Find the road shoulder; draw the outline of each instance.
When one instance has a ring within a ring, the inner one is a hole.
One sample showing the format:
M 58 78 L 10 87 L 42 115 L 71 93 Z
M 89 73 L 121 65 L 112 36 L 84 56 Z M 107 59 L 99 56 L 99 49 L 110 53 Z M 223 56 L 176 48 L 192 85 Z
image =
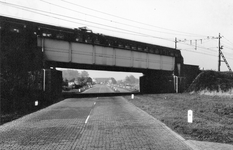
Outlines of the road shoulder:
M 180 135 L 174 131 L 165 124 L 154 117 L 145 111 L 135 105 L 131 102 L 125 98 L 123 96 L 123 98 L 133 105 L 139 109 L 143 112 L 146 113 L 158 121 L 174 135 L 185 143 L 194 150 L 233 150 L 233 145 L 229 144 L 220 143 L 210 142 L 203 141 L 187 140 L 185 139 Z

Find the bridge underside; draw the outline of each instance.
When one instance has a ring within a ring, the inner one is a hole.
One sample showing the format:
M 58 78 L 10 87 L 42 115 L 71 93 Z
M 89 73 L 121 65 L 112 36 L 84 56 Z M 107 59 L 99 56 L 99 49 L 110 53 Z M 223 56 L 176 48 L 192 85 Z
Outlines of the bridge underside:
M 113 66 L 99 65 L 85 64 L 71 63 L 61 62 L 49 61 L 45 61 L 45 67 L 48 68 L 52 67 L 55 68 L 62 68 L 79 69 L 94 70 L 107 71 L 124 72 L 131 72 L 142 73 L 146 73 L 147 71 L 147 69 L 137 68 L 131 68 L 125 67 Z
M 50 61 L 70 63 L 79 64 L 83 64 L 92 65 L 96 67 L 101 66 L 105 66 L 120 67 L 146 69 L 160 70 L 164 70 L 169 71 L 174 70 L 175 62 L 175 57 L 148 53 L 129 50 L 111 47 L 107 47 L 95 45 L 79 43 L 53 39 L 43 38 L 38 38 L 38 46 L 41 47 L 44 53 L 45 60 Z
M 81 69 L 100 70 L 109 71 L 130 72 L 134 72 L 143 73 L 143 75 L 140 79 L 140 93 L 165 93 L 174 92 L 173 74 L 177 66 L 176 62 L 175 57 L 161 55 L 134 51 L 125 49 L 121 49 L 112 47 L 106 47 L 95 45 L 86 44 L 75 42 L 63 41 L 54 39 L 42 38 L 38 38 L 38 46 L 41 47 L 44 53 L 45 66 L 50 67 L 57 67 L 66 68 Z
M 50 61 L 46 61 L 46 66 L 49 67 L 56 67 L 78 69 L 100 70 L 105 71 L 111 71 L 128 72 L 132 72 L 143 73 L 143 75 L 144 76 L 140 77 L 140 93 L 171 93 L 175 92 L 174 81 L 173 75 L 173 71 L 155 70 L 144 69 L 136 68 L 116 67 L 100 65 L 77 64 L 73 63 L 57 62 Z

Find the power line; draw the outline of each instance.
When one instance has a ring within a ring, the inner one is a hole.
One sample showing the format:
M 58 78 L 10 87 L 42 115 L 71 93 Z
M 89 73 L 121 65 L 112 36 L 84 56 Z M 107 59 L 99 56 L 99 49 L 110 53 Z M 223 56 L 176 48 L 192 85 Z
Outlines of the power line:
M 168 39 L 162 38 L 161 37 L 157 37 L 150 35 L 144 34 L 137 32 L 124 29 L 119 28 L 106 25 L 94 22 L 88 21 L 85 20 L 72 17 L 59 14 L 46 11 L 35 9 L 34 9 L 27 7 L 23 6 L 10 3 L 2 2 L 0 3 L 2 3 L 15 6 L 22 7 L 28 9 L 35 10 L 41 12 L 47 13 L 60 16 L 73 19 L 82 21 L 90 23 L 93 23 L 99 25 L 108 27 L 120 30 L 125 30 L 123 31 L 131 32 L 145 36 L 156 38 L 165 40 L 169 40 Z M 51 4 L 50 2 L 49 4 Z M 48 16 L 47 14 L 46 16 Z M 91 26 L 93 26 L 92 24 Z M 201 40 L 203 40 L 202 38 Z
M 111 26 L 98 23 L 92 22 L 93 21 L 88 21 L 81 19 L 76 18 L 64 15 L 59 14 L 46 11 L 35 9 L 23 6 L 10 3 L 2 2 L 0 0 L 0 4 L 1 3 L 12 6 L 13 7 L 21 9 L 35 13 L 36 13 L 50 17 L 51 17 L 58 19 L 62 19 L 60 18 L 48 15 L 39 13 L 40 12 L 52 14 L 55 15 L 64 17 L 76 20 L 78 20 L 86 22 L 95 24 L 107 27 L 112 28 L 119 30 L 123 30 L 124 31 L 138 34 L 142 36 L 150 37 L 164 40 L 171 41 L 171 40 L 165 38 L 153 36 L 152 35 L 144 34 L 137 32 L 129 30 L 123 29 L 117 27 L 113 27 Z M 71 21 L 69 20 L 63 19 L 61 20 L 69 21 L 67 22 L 72 22 L 76 23 L 83 24 L 83 23 Z M 90 26 L 98 28 L 99 28 L 101 27 L 92 26 L 94 25 L 88 25 Z M 40 11 L 38 12 L 34 12 L 36 11 Z M 29 9 L 31 10 L 26 10 Z M 103 29 L 102 27 L 101 29 Z M 105 28 L 104 30 L 106 30 Z M 116 32 L 118 32 L 117 30 Z
M 204 36 L 206 35 L 202 35 L 191 33 L 185 32 L 174 30 L 161 27 L 148 24 L 137 21 L 130 19 L 118 16 L 104 12 L 97 10 L 93 9 L 83 6 L 79 5 L 75 3 L 70 2 L 65 0 L 59 0 L 65 2 L 65 3 L 69 3 L 69 4 L 83 8 L 93 11 L 104 14 L 106 15 L 115 17 L 121 19 L 132 22 L 137 23 L 143 25 L 149 26 L 151 27 L 158 28 L 171 31 L 176 32 L 188 34 L 195 36 Z
M 202 54 L 206 55 L 210 55 L 215 56 L 215 55 L 209 53 L 205 53 L 201 52 L 194 50 L 196 51 L 190 51 L 190 52 Z M 211 50 L 205 47 L 196 46 L 202 49 L 204 49 Z M 184 43 L 180 43 L 182 44 L 190 46 L 194 46 L 195 45 L 191 45 Z M 212 49 L 211 52 L 214 52 Z M 184 50 L 183 48 L 182 50 Z M 187 50 L 186 49 L 186 51 L 187 51 Z
M 194 53 L 205 55 L 215 57 L 217 57 L 217 55 L 214 55 L 212 54 L 199 52 L 187 50 L 185 49 L 181 49 L 181 51 L 184 51 Z
M 191 46 L 191 47 L 204 49 L 212 52 L 214 52 L 216 51 L 210 48 L 212 47 L 208 48 L 204 47 L 195 45 L 191 45 L 186 43 L 179 43 L 181 44 Z
M 190 45 L 186 43 L 180 43 L 182 44 L 190 46 L 197 46 L 195 47 L 203 49 L 213 52 L 217 51 L 216 52 L 218 51 L 211 49 L 214 48 L 219 48 L 217 47 L 210 47 L 208 48 L 200 46 L 194 45 Z M 213 38 L 207 38 L 207 40 L 210 39 L 208 40 L 214 39 L 218 39 L 215 37 L 211 37 Z M 233 60 L 233 58 L 228 56 L 228 60 L 229 59 Z M 181 41 L 181 42 L 185 42 L 189 40 L 183 40 L 185 41 Z M 201 52 L 196 52 L 199 53 Z M 226 53 L 228 52 L 223 52 Z M 204 54 L 203 52 L 202 54 Z M 230 54 L 229 52 L 228 54 Z M 207 55 L 209 55 L 208 53 Z M 225 46 L 224 45 L 224 47 L 225 47 Z M 229 49 L 229 48 L 228 47 L 228 49 Z
M 161 31 L 155 30 L 144 28 L 140 26 L 136 26 L 124 23 L 119 22 L 117 21 L 111 20 L 104 18 L 94 15 L 93 15 L 86 13 L 85 13 L 72 9 L 59 5 L 49 2 L 48 2 L 44 0 L 39 0 L 41 1 L 48 4 L 61 8 L 74 12 L 89 16 L 97 18 L 102 20 L 109 21 L 109 22 L 119 24 L 130 27 L 138 28 L 149 31 L 157 32 L 167 34 L 177 35 L 181 35 L 185 36 L 184 35 L 188 36 L 190 34 L 185 33 L 181 34 L 174 33 Z
M 182 42 L 179 44 L 181 44 L 193 47 L 194 46 L 195 46 L 195 49 L 199 48 L 202 49 L 207 50 L 211 52 L 216 52 L 218 51 L 211 49 L 214 48 L 219 48 L 217 47 L 209 47 L 209 48 L 201 46 L 197 46 L 196 42 L 195 45 L 189 45 L 191 44 L 183 43 L 188 41 L 190 41 L 186 39 L 183 41 L 179 40 L 178 42 Z M 205 53 L 197 51 L 189 51 L 186 49 L 180 49 L 183 50 L 190 52 L 197 53 L 205 55 L 212 56 L 216 57 L 217 56 L 210 53 Z M 208 40 L 212 40 L 209 38 L 205 39 Z M 217 38 L 213 38 L 211 39 L 215 39 Z M 227 58 L 230 59 L 232 58 Z
M 228 47 L 224 46 L 224 48 L 226 48 L 230 50 L 233 50 L 233 48 Z
M 116 32 L 119 32 L 120 33 L 132 35 L 142 36 L 144 35 L 135 34 L 121 31 L 108 29 L 103 28 L 94 26 L 92 26 L 100 29 Z M 29 11 L 30 12 L 35 13 L 49 17 L 52 17 L 56 19 L 60 19 L 60 18 L 47 15 L 35 12 L 29 10 L 25 10 L 25 11 Z M 22 17 L 18 18 L 17 16 L 18 19 L 26 20 L 34 22 L 38 22 L 37 20 L 33 20 L 26 18 L 20 18 Z M 2 14 L 0 12 L 0 15 L 12 18 L 16 17 L 15 16 L 8 15 Z M 40 23 L 46 24 L 50 24 L 56 26 L 58 25 L 56 24 L 52 24 L 48 22 L 42 22 Z M 65 21 L 73 23 L 78 23 L 78 22 L 66 20 L 62 20 Z M 48 28 L 51 30 L 56 30 L 54 29 Z M 24 10 L 23 8 L 22 10 Z M 65 32 L 67 32 L 66 30 Z M 110 34 L 109 36 L 111 36 Z M 145 37 L 147 37 L 146 35 Z
M 224 41 L 222 41 L 223 44 L 229 46 L 230 49 L 233 49 L 232 45 L 229 44 Z M 225 45 L 224 47 L 226 47 Z
M 196 51 L 189 51 L 185 49 L 180 49 L 183 50 L 190 52 L 202 54 L 210 56 L 212 56 L 216 57 L 217 56 L 209 53 L 205 53 Z M 198 47 L 202 49 L 210 50 L 211 52 L 215 52 L 215 50 L 213 50 L 209 48 L 197 46 Z M 191 45 L 184 43 L 180 43 L 182 44 L 190 46 L 194 46 L 195 45 Z M 229 59 L 233 60 L 233 58 L 228 56 L 228 60 Z M 216 51 L 216 52 L 217 52 L 218 51 Z M 224 51 L 224 53 L 225 53 L 225 52 Z
M 19 8 L 21 9 L 35 13 L 36 13 L 50 17 L 57 18 L 55 19 L 60 19 L 62 18 L 51 16 L 52 15 L 48 15 L 41 13 L 35 12 L 34 10 L 30 11 L 32 10 L 23 9 L 25 8 Z M 78 22 L 68 20 L 62 19 L 63 20 L 76 23 L 80 23 Z M 207 55 L 211 55 L 212 54 L 203 53 L 199 52 L 195 52 L 198 53 Z M 187 45 L 189 44 L 182 43 L 183 44 Z M 172 42 L 174 41 L 169 41 Z M 192 52 L 194 51 L 189 51 Z M 128 34 L 127 32 L 126 34 Z M 17 9 L 17 6 L 16 7 Z M 108 30 L 109 30 L 109 29 L 108 28 Z M 189 45 L 189 46 L 190 46 L 191 45 Z
M 198 52 L 194 51 L 190 51 L 185 49 L 181 49 L 181 51 L 185 51 L 195 53 L 201 54 L 214 57 L 217 57 L 217 55 L 215 55 L 207 53 Z M 233 58 L 227 58 L 232 60 L 233 60 Z
M 11 6 L 25 11 L 27 11 L 41 15 L 48 17 L 57 19 L 73 23 L 78 23 L 84 25 L 86 25 L 79 22 L 69 20 L 58 18 L 60 17 L 56 17 L 49 15 L 37 12 L 32 10 L 28 10 L 23 8 L 19 8 L 16 6 Z M 140 36 L 139 35 L 140 34 L 134 34 L 127 32 L 123 32 L 121 31 L 108 29 L 95 26 L 91 25 L 90 26 L 101 29 L 110 31 L 123 33 L 132 35 L 136 35 Z M 0 15 L 12 17 L 14 16 L 4 15 L 6 14 L 2 14 Z M 24 20 L 29 20 L 29 19 L 24 18 L 20 18 Z M 45 22 L 47 23 L 43 23 L 46 24 L 50 24 L 52 23 Z M 31 20 L 31 21 L 38 22 L 35 20 Z M 53 25 L 57 26 L 57 24 L 53 24 Z M 140 35 L 141 36 L 142 36 L 144 35 Z
M 233 42 L 232 42 L 224 37 L 223 38 L 233 45 Z
M 43 14 L 45 13 L 49 13 L 48 12 L 40 10 L 38 10 L 22 6 L 9 3 L 7 3 L 7 5 L 11 5 L 9 6 L 13 7 L 27 11 L 35 13 L 49 17 L 53 17 L 53 18 L 61 20 L 61 18 L 60 17 L 50 16 L 52 15 Z M 134 32 L 140 35 L 141 36 L 149 37 L 158 38 L 150 35 L 143 34 L 136 32 Z M 214 55 L 206 53 L 192 51 L 188 51 L 191 52 L 198 53 L 210 56 L 210 55 L 214 56 Z M 79 22 L 78 22 L 65 19 L 62 19 L 62 20 L 74 23 L 76 23 L 83 24 Z M 103 29 L 106 30 L 107 30 L 114 31 L 112 30 L 108 29 L 94 26 L 92 25 L 90 25 L 90 26 Z M 209 51 L 209 48 L 203 47 L 198 46 L 198 47 L 204 49 L 208 49 Z M 190 45 L 185 43 L 180 43 L 183 44 L 190 46 L 194 46 L 192 45 Z M 131 32 L 133 31 L 128 31 L 123 33 L 129 34 L 131 34 L 127 32 Z M 171 42 L 175 42 L 167 39 L 166 39 L 167 40 Z M 5 2 L 1 2 L 0 0 L 0 3 L 2 3 L 6 4 Z M 50 14 L 54 14 L 54 13 L 49 12 Z M 76 18 L 73 19 L 77 20 Z M 45 12 L 43 13 L 42 13 L 40 12 Z M 55 14 L 55 15 L 59 15 L 57 14 Z M 30 9 L 32 10 L 27 10 Z M 67 17 L 66 15 L 65 17 Z M 115 31 L 117 30 L 113 30 Z M 117 32 L 119 32 L 118 30 Z M 159 38 L 161 38 L 160 36 Z M 185 51 L 187 51 L 186 49 Z M 12 5 L 14 6 L 11 6 Z

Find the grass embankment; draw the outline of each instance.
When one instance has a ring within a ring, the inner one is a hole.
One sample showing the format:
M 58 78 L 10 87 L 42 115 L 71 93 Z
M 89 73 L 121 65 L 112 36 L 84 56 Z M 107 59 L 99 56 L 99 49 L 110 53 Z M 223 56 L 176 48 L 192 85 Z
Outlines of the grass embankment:
M 201 94 L 208 95 L 209 95 L 228 96 L 233 97 L 233 72 L 222 72 L 208 71 L 204 71 L 199 74 L 188 89 L 187 91 L 189 92 L 196 93 L 196 92 Z
M 155 95 L 141 95 L 135 96 L 135 100 L 131 100 L 130 96 L 126 96 L 126 98 L 135 105 L 153 116 L 159 120 L 163 122 L 169 127 L 181 135 L 186 139 L 190 139 L 195 140 L 216 142 L 233 144 L 233 99 L 229 97 L 208 96 L 196 94 L 157 94 L 159 95 L 153 94 Z M 187 112 L 189 109 L 193 110 L 194 119 L 192 124 L 187 122 Z

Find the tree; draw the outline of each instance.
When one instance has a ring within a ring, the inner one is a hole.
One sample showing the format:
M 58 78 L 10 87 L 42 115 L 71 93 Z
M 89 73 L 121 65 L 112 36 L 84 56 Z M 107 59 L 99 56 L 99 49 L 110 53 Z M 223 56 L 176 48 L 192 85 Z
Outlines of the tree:
M 112 82 L 112 84 L 116 84 L 117 82 L 114 78 L 110 78 Z
M 124 81 L 122 80 L 118 80 L 117 83 L 120 84 L 124 84 Z
M 88 77 L 87 80 L 87 82 L 92 83 L 93 82 L 91 77 Z
M 64 86 L 68 86 L 68 81 L 69 80 L 65 79 L 64 78 L 62 86 L 63 85 Z
M 79 85 L 83 85 L 82 86 L 86 84 L 87 80 L 87 77 L 80 76 L 82 77 L 78 77 L 76 80 L 78 81 Z
M 132 75 L 128 76 L 126 76 L 125 81 L 126 83 L 131 84 L 135 84 L 139 82 L 139 80 Z
M 82 71 L 81 73 L 81 77 L 87 77 L 85 78 L 89 77 L 89 73 L 86 71 Z
M 75 78 L 72 79 L 68 81 L 73 82 L 75 81 Z
M 74 78 L 77 79 L 75 78 L 80 77 L 80 73 L 76 70 L 62 70 L 62 73 L 63 79 L 66 79 L 70 81 L 71 80 Z

